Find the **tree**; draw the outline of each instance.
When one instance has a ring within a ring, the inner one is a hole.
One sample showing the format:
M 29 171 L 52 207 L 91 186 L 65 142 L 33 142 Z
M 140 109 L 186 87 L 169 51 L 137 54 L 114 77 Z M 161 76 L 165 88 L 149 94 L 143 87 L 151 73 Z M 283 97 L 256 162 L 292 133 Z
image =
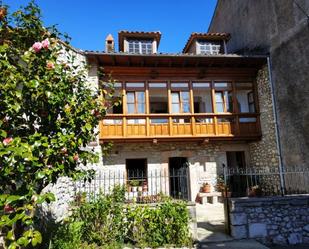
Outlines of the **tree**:
M 68 44 L 60 40 L 67 39 L 57 31 L 55 27 L 45 28 L 42 23 L 40 11 L 37 5 L 32 1 L 25 7 L 12 14 L 7 13 L 7 7 L 0 7 L 0 169 L 0 230 L 6 234 L 6 241 L 9 248 L 20 248 L 29 245 L 36 246 L 42 239 L 40 232 L 35 230 L 33 223 L 34 212 L 38 204 L 55 199 L 51 193 L 41 194 L 44 187 L 56 181 L 59 176 L 67 176 L 76 178 L 87 173 L 78 168 L 81 164 L 85 165 L 96 160 L 97 156 L 91 151 L 82 150 L 90 141 L 95 141 L 95 130 L 100 119 L 105 115 L 107 107 L 112 105 L 106 100 L 113 95 L 100 88 L 95 91 L 91 89 L 87 81 L 86 67 L 77 61 L 78 54 L 72 50 Z

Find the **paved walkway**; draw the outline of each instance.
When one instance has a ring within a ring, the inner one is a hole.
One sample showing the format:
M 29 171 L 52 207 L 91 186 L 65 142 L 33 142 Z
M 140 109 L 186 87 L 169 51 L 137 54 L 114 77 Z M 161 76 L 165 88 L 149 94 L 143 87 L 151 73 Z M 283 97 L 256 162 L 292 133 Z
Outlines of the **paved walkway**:
M 218 203 L 216 204 L 204 204 L 206 205 L 197 204 L 196 208 L 197 214 L 197 232 L 199 243 L 197 247 L 203 249 L 201 248 L 213 249 L 217 248 L 224 249 L 267 249 L 269 248 L 261 244 L 254 240 L 239 240 L 235 241 L 232 237 L 226 234 L 224 228 L 224 211 L 223 204 Z

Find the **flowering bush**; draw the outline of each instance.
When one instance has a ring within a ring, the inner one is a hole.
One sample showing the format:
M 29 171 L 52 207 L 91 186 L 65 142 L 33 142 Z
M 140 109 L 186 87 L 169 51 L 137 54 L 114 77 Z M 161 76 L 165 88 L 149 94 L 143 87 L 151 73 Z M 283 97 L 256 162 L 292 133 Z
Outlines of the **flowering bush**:
M 85 65 L 77 65 L 76 58 L 77 54 L 65 43 L 59 40 L 64 37 L 54 28 L 44 28 L 41 21 L 40 11 L 33 1 L 28 6 L 12 14 L 7 14 L 7 7 L 0 7 L 0 232 L 4 233 L 8 248 L 22 248 L 30 245 L 35 246 L 42 241 L 41 232 L 34 230 L 33 219 L 37 205 L 47 201 L 53 201 L 54 197 L 51 193 L 41 194 L 43 188 L 49 184 L 55 182 L 59 176 L 80 177 L 88 173 L 78 169 L 80 165 L 85 165 L 96 160 L 97 156 L 91 151 L 82 150 L 90 141 L 95 141 L 96 135 L 94 131 L 99 121 L 106 112 L 106 106 L 111 106 L 103 97 L 103 90 L 92 91 L 88 85 Z

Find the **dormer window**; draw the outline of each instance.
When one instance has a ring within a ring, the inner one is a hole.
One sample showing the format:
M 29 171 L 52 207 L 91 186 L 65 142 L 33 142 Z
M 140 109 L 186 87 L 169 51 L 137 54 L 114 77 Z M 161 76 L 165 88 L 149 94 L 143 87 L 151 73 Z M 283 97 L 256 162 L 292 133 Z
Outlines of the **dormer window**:
M 148 32 L 140 31 L 142 32 L 134 31 L 121 31 L 118 33 L 119 39 L 119 51 L 122 52 L 134 54 L 156 54 L 157 52 L 161 36 L 161 33 L 156 31 L 157 32 Z
M 200 51 L 196 53 L 201 54 L 205 54 L 216 55 L 220 53 L 220 47 L 222 47 L 218 44 L 211 43 L 206 41 L 199 41 L 198 44 L 198 50 Z
M 226 48 L 226 42 L 230 39 L 230 35 L 226 33 L 192 33 L 187 42 L 183 50 L 183 53 L 197 54 L 212 55 L 225 54 L 227 53 Z
M 129 53 L 142 54 L 152 54 L 153 52 L 153 41 L 151 40 L 139 40 L 132 39 L 128 40 L 128 51 Z

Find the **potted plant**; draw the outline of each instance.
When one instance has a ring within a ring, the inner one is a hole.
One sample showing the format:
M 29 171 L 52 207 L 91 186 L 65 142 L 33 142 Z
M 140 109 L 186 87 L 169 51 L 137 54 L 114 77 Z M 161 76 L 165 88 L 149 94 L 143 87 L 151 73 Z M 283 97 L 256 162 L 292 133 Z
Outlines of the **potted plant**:
M 258 185 L 257 185 L 250 187 L 250 188 L 248 192 L 248 196 L 251 197 L 261 197 L 262 195 L 262 190 L 260 186 Z
M 204 182 L 206 183 L 203 183 L 202 188 L 202 192 L 205 193 L 210 193 L 211 191 L 211 187 L 209 183 L 208 182 Z
M 146 179 L 144 182 L 143 180 L 142 190 L 143 192 L 147 192 L 148 191 L 148 187 Z
M 139 185 L 139 181 L 137 180 L 132 180 L 131 179 L 130 184 L 132 187 L 132 192 L 137 192 L 137 188 Z

